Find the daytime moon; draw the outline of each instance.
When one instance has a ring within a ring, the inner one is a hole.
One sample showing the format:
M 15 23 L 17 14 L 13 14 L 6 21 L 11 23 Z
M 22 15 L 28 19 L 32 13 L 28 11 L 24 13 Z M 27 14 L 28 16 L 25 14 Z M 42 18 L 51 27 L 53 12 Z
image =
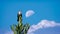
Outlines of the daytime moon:
M 28 17 L 32 16 L 35 12 L 32 10 L 28 10 L 25 15 L 27 17 Z

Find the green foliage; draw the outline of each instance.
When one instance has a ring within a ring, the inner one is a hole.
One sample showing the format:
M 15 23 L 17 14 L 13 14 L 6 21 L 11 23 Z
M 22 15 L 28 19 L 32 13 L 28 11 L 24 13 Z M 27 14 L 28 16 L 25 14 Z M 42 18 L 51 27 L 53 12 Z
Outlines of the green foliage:
M 14 33 L 15 34 L 27 34 L 28 28 L 29 30 L 30 25 L 27 23 L 24 25 L 23 26 L 22 19 L 22 14 L 19 14 L 18 17 L 18 24 L 17 25 L 13 24 L 11 27 L 11 29 Z

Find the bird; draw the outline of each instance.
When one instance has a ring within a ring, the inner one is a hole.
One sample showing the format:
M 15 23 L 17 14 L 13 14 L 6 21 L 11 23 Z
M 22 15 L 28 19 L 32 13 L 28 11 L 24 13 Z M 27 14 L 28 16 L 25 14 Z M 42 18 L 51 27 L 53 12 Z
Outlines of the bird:
M 19 20 L 20 15 L 22 18 L 22 12 L 20 10 L 17 15 L 17 21 L 19 21 Z

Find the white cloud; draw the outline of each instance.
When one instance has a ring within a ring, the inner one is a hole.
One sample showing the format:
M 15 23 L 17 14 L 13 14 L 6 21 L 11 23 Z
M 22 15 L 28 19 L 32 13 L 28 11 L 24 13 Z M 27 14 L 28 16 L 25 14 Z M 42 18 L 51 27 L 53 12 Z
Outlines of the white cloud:
M 43 20 L 41 21 L 37 24 L 36 25 L 32 25 L 28 31 L 28 33 L 26 34 L 35 34 L 33 32 L 39 29 L 52 27 L 59 26 L 60 26 L 60 23 L 56 23 L 55 21 Z
M 28 10 L 25 15 L 27 17 L 28 17 L 34 14 L 35 12 L 32 10 Z
M 60 23 L 56 23 L 55 21 L 43 20 L 41 20 L 38 24 L 34 25 L 32 25 L 29 29 L 27 34 L 34 34 L 35 31 L 39 29 L 47 28 L 51 27 L 60 26 Z M 9 31 L 4 34 L 13 34 L 13 32 L 11 31 Z
M 6 32 L 4 33 L 6 34 L 14 34 L 13 31 L 8 31 Z

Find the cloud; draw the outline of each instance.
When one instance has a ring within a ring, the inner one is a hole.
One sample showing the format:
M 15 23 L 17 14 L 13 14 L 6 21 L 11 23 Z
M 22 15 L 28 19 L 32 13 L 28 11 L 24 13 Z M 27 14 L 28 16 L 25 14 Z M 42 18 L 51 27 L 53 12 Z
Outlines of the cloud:
M 35 12 L 32 10 L 28 10 L 25 15 L 27 17 L 28 17 L 34 14 Z
M 59 26 L 60 26 L 60 23 L 56 23 L 55 21 L 43 20 L 41 20 L 38 24 L 34 25 L 32 25 L 28 31 L 28 33 L 26 34 L 35 34 L 33 32 L 39 29 L 52 27 Z
M 6 34 L 14 34 L 13 31 L 8 31 L 6 32 L 4 33 Z
M 47 28 L 51 27 L 60 26 L 60 23 L 56 23 L 55 21 L 43 20 L 41 20 L 38 24 L 34 25 L 32 25 L 29 29 L 27 34 L 34 34 L 35 31 L 39 29 Z M 11 31 L 9 31 L 4 34 L 13 34 L 13 32 Z

